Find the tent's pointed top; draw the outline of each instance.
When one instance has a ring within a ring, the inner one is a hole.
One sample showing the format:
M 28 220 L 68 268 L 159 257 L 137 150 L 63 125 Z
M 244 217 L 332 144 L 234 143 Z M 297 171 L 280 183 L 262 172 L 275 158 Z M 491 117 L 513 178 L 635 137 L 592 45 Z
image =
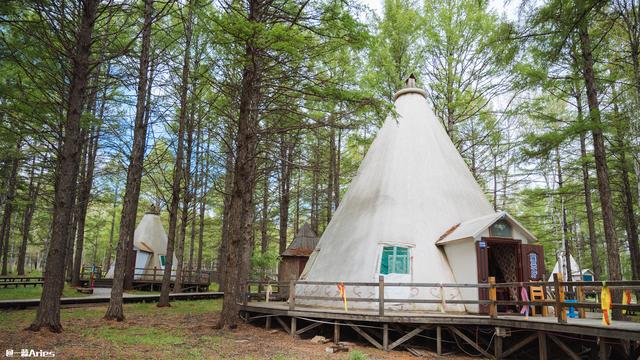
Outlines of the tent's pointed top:
M 152 204 L 148 209 L 146 212 L 146 214 L 160 215 L 160 209 L 158 205 Z
M 405 94 L 413 94 L 411 93 L 419 94 L 426 98 L 426 92 L 423 90 L 417 87 L 416 82 L 416 77 L 412 72 L 406 80 L 405 79 L 405 84 L 404 88 L 398 91 L 394 94 L 394 101 L 398 99 L 401 96 Z

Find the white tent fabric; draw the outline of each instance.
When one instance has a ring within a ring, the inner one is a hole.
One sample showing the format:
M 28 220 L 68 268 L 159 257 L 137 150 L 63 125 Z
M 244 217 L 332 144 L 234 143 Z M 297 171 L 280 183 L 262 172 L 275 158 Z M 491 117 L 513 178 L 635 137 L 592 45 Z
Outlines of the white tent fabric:
M 567 274 L 566 257 L 564 251 L 559 251 L 556 256 L 557 260 L 551 273 L 548 281 L 553 281 L 553 273 L 561 273 L 565 282 L 568 278 Z M 583 280 L 583 274 L 591 274 L 591 271 L 587 269 L 582 269 L 578 264 L 572 255 L 570 255 L 570 260 L 572 277 L 572 281 L 579 281 Z
M 134 248 L 137 252 L 136 259 L 136 268 L 146 268 L 146 271 L 136 270 L 135 275 L 136 279 L 152 275 L 154 267 L 158 269 L 156 274 L 161 277 L 163 267 L 161 261 L 161 256 L 165 256 L 168 239 L 167 235 L 162 224 L 162 220 L 159 214 L 155 212 L 146 212 L 134 232 Z M 107 278 L 112 278 L 114 269 L 115 260 L 106 275 Z M 177 260 L 174 254 L 172 268 L 176 268 Z
M 426 283 L 456 283 L 455 279 L 444 253 L 435 243 L 453 225 L 472 219 L 495 214 L 494 210 L 440 123 L 426 102 L 424 91 L 410 86 L 396 93 L 395 114 L 389 115 L 373 142 L 347 192 L 322 236 L 303 273 L 302 280 L 336 282 L 378 282 L 382 246 L 401 246 L 410 248 L 410 274 L 402 275 L 403 282 Z M 401 294 L 391 294 L 393 288 L 385 288 L 385 297 L 440 299 L 439 289 L 415 288 L 397 289 Z M 295 291 L 302 296 L 338 296 L 337 287 L 301 285 Z M 347 297 L 377 297 L 377 287 L 356 288 L 347 286 Z M 296 302 L 325 306 L 341 306 L 334 301 L 313 301 L 300 299 Z M 378 307 L 376 302 L 352 302 L 349 307 Z M 451 289 L 445 295 L 448 300 L 462 298 L 459 291 Z M 447 311 L 465 311 L 462 305 L 448 305 Z M 419 309 L 438 309 L 438 304 L 420 304 Z M 410 309 L 407 305 L 397 304 L 399 308 Z

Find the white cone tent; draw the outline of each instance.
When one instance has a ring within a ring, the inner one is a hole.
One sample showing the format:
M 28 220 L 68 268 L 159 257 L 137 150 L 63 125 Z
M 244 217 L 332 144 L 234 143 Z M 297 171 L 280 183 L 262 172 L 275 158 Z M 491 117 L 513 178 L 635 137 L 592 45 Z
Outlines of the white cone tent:
M 166 250 L 168 239 L 162 223 L 158 208 L 152 206 L 150 210 L 145 213 L 135 230 L 134 235 L 134 249 L 136 252 L 136 257 L 134 279 L 145 279 L 153 277 L 153 269 L 156 268 L 156 278 L 160 280 L 164 267 Z M 114 261 L 106 276 L 108 278 L 112 278 L 114 269 L 115 262 Z M 174 254 L 173 261 L 173 268 L 177 264 L 177 260 Z
M 409 270 L 387 275 L 386 282 L 443 283 L 455 283 L 456 279 L 443 249 L 435 244 L 451 227 L 468 220 L 495 214 L 494 210 L 440 123 L 428 105 L 425 92 L 415 87 L 415 80 L 412 76 L 407 82 L 407 87 L 396 93 L 394 106 L 397 116 L 390 114 L 373 142 L 347 192 L 323 234 L 300 279 L 311 281 L 377 282 L 385 261 L 383 252 L 398 246 L 408 249 L 408 255 L 403 252 L 400 256 L 409 256 Z M 440 298 L 438 290 L 431 291 L 425 288 L 385 288 L 385 298 Z M 335 296 L 337 291 L 336 286 L 330 287 L 299 285 L 295 293 L 310 296 Z M 377 287 L 347 288 L 347 297 L 377 297 Z M 450 288 L 445 295 L 448 300 L 462 298 L 459 291 Z M 323 306 L 341 306 L 335 302 L 315 300 L 306 303 Z M 377 303 L 353 302 L 350 307 L 378 307 Z M 466 310 L 463 305 L 448 305 L 447 311 Z M 419 308 L 438 309 L 435 304 L 421 304 Z M 475 263 L 469 265 L 475 272 Z M 397 305 L 407 310 L 407 305 Z
M 580 267 L 572 255 L 568 255 L 570 256 L 570 260 L 572 277 L 572 281 L 594 281 L 594 276 L 592 271 L 588 269 L 584 269 Z M 563 250 L 559 250 L 556 254 L 557 260 L 551 273 L 548 280 L 553 282 L 553 273 L 562 273 L 564 281 L 568 281 L 565 252 Z

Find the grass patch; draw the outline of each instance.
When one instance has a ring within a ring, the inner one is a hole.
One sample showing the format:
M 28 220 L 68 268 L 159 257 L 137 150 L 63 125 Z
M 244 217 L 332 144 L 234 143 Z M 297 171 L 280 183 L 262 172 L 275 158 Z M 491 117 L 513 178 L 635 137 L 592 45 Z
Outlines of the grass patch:
M 39 285 L 35 287 L 1 288 L 0 289 L 0 300 L 9 300 L 32 299 L 40 299 L 43 287 Z M 87 294 L 83 294 L 76 291 L 75 287 L 65 284 L 65 287 L 63 291 L 63 297 L 84 297 L 89 295 Z
M 369 356 L 366 354 L 360 351 L 356 350 L 349 352 L 348 360 L 365 360 L 369 359 Z
M 85 335 L 94 339 L 100 339 L 108 341 L 118 345 L 136 345 L 167 346 L 180 345 L 186 343 L 182 333 L 173 329 L 163 329 L 137 326 L 122 328 L 116 327 L 104 326 L 86 331 Z

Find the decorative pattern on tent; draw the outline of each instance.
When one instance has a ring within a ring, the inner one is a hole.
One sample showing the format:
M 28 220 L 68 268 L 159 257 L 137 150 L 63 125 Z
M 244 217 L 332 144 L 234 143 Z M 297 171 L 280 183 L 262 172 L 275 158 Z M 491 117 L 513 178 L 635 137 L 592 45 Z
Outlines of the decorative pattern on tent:
M 506 282 L 517 282 L 516 253 L 515 248 L 508 246 L 496 246 L 491 249 L 495 260 Z M 509 290 L 511 298 L 518 301 L 517 288 L 510 287 Z

